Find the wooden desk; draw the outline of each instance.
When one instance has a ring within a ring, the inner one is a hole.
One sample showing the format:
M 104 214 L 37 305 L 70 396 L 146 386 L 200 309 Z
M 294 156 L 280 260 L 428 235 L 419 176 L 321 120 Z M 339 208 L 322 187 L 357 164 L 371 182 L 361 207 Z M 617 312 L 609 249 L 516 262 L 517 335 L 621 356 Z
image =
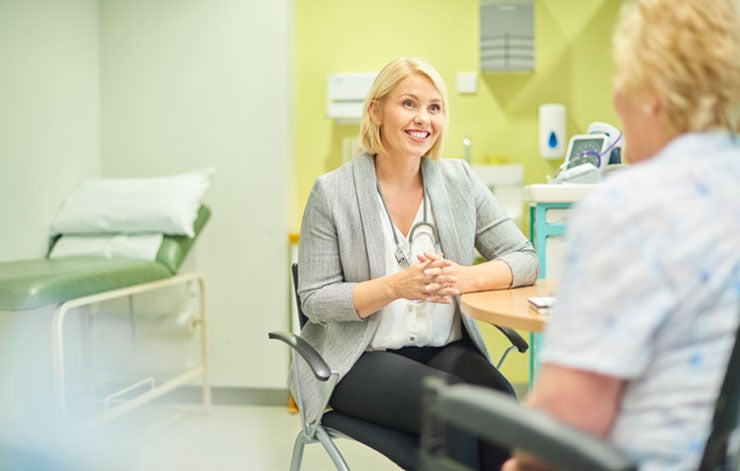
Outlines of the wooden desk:
M 461 299 L 461 309 L 463 313 L 478 320 L 504 327 L 527 330 L 530 334 L 529 380 L 530 388 L 533 383 L 537 362 L 537 338 L 544 329 L 548 316 L 540 314 L 534 309 L 530 307 L 528 297 L 552 296 L 557 282 L 553 279 L 540 279 L 532 286 L 505 290 L 499 290 L 462 294 Z
M 529 305 L 528 297 L 551 296 L 554 291 L 556 284 L 554 279 L 541 279 L 533 286 L 504 290 L 489 291 L 463 294 L 461 298 L 461 308 L 462 312 L 476 319 L 500 326 L 526 330 L 532 332 L 542 332 L 548 317 L 540 314 Z

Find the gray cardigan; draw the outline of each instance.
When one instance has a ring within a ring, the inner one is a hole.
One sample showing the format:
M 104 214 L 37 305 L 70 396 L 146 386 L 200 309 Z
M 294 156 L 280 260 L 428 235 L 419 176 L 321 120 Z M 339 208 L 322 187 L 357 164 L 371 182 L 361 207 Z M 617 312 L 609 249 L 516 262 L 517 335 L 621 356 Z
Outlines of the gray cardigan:
M 299 252 L 299 292 L 303 309 L 309 320 L 300 335 L 316 348 L 332 369 L 338 371 L 341 379 L 351 368 L 369 344 L 378 326 L 379 316 L 374 314 L 364 319 L 359 318 L 353 304 L 353 290 L 356 283 L 385 275 L 384 243 L 380 217 L 381 211 L 377 196 L 374 158 L 364 152 L 350 162 L 316 180 L 305 208 L 301 229 Z M 466 267 L 473 264 L 474 246 L 486 260 L 497 258 L 507 263 L 513 272 L 513 287 L 529 285 L 536 281 L 539 270 L 538 258 L 531 244 L 506 214 L 491 192 L 462 159 L 443 159 L 438 163 L 425 157 L 422 161 L 422 174 L 430 200 L 442 250 L 446 258 Z M 298 365 L 307 420 L 312 421 L 318 417 L 321 399 L 319 386 L 307 366 L 300 360 Z M 488 353 L 475 320 L 459 313 L 467 332 L 478 349 L 490 360 Z M 295 379 L 291 377 L 290 382 L 292 391 Z

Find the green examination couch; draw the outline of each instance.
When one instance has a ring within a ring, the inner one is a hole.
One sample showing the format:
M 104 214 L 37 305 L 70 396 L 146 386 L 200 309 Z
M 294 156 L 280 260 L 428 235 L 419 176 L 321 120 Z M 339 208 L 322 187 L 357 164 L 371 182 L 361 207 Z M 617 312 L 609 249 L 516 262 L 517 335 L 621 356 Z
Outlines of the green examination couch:
M 55 400 L 62 415 L 66 406 L 64 373 L 63 342 L 64 316 L 69 309 L 82 308 L 97 303 L 186 283 L 195 283 L 199 284 L 200 311 L 196 324 L 200 329 L 202 361 L 200 366 L 189 369 L 174 378 L 112 408 L 97 417 L 96 421 L 106 421 L 118 416 L 198 377 L 203 380 L 203 403 L 207 410 L 211 404 L 206 335 L 206 319 L 204 281 L 198 273 L 179 273 L 179 269 L 211 214 L 210 209 L 202 204 L 194 224 L 195 237 L 165 235 L 154 261 L 83 256 L 74 256 L 52 259 L 48 258 L 0 263 L 0 311 L 23 311 L 49 306 L 53 309 L 51 333 Z

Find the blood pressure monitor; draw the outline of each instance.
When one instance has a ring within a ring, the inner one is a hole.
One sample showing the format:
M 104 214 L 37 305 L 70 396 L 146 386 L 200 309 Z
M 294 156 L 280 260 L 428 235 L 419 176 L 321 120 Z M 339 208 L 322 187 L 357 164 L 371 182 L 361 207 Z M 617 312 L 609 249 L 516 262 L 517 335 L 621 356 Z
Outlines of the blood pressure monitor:
M 609 144 L 609 137 L 603 134 L 583 134 L 572 136 L 569 142 L 566 154 L 565 167 L 567 169 L 573 168 L 588 163 L 603 171 L 608 163 L 609 159 L 609 155 L 604 155 L 606 149 Z
M 569 142 L 564 163 L 560 167 L 554 178 L 548 177 L 548 181 L 555 183 L 599 183 L 606 171 L 607 164 L 621 162 L 621 154 L 624 149 L 624 140 L 621 132 L 609 124 L 600 122 L 595 122 L 589 125 L 588 134 L 580 134 L 572 136 Z

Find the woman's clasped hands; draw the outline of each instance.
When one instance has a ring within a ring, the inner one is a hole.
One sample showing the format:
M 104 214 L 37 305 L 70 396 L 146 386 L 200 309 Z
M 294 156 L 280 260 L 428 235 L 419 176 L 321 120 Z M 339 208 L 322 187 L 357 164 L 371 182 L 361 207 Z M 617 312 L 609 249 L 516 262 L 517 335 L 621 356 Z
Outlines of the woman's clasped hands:
M 426 252 L 422 255 L 417 255 L 418 263 L 414 263 L 397 274 L 397 278 L 394 284 L 398 297 L 416 301 L 423 301 L 444 304 L 449 304 L 453 301 L 448 297 L 460 295 L 461 291 L 457 285 L 458 279 L 455 273 L 459 266 L 453 262 L 444 258 L 443 253 L 431 254 Z

